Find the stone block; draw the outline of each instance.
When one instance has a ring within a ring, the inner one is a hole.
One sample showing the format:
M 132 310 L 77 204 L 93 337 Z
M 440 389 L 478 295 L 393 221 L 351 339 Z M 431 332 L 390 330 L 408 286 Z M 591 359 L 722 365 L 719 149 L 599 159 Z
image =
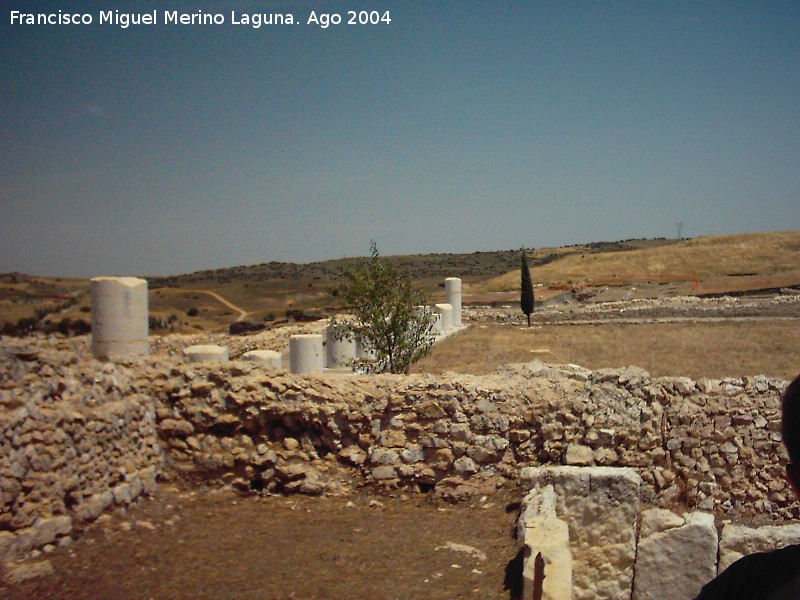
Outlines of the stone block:
M 0 531 L 0 562 L 13 559 L 15 557 L 14 552 L 17 535 L 9 531 Z
M 192 363 L 197 362 L 227 362 L 229 358 L 228 348 L 217 345 L 209 344 L 207 345 L 196 345 L 185 348 L 183 352 L 188 362 Z
M 524 545 L 523 582 L 523 597 L 541 600 L 572 600 L 572 556 L 569 537 L 569 528 L 566 522 L 558 518 L 556 512 L 556 495 L 552 484 L 540 488 L 536 488 L 529 493 L 523 501 L 519 524 L 520 536 Z
M 636 560 L 634 586 L 632 600 L 681 600 L 695 597 L 705 583 L 711 580 L 716 574 L 717 536 L 713 515 L 709 513 L 688 513 L 681 517 L 662 510 L 656 509 L 643 512 L 642 529 Z
M 768 526 L 756 528 L 730 524 L 725 524 L 722 529 L 720 539 L 718 573 L 723 571 L 734 562 L 745 555 L 757 552 L 765 552 L 791 545 L 800 543 L 800 524 L 795 524 L 780 526 Z
M 592 464 L 594 459 L 594 454 L 592 448 L 588 446 L 577 444 L 569 444 L 567 447 L 564 459 L 567 465 L 587 466 Z
M 255 350 L 247 352 L 242 355 L 243 360 L 254 362 L 271 369 L 278 370 L 282 370 L 282 356 L 280 352 L 269 350 Z
M 379 481 L 384 480 L 395 479 L 397 476 L 396 470 L 390 465 L 385 465 L 372 469 L 371 474 L 374 479 Z
M 75 507 L 74 514 L 78 521 L 83 522 L 92 521 L 98 517 L 104 510 L 114 502 L 114 495 L 110 492 L 104 492 L 91 496 Z
M 7 583 L 17 585 L 31 579 L 53 574 L 54 570 L 49 560 L 44 561 L 17 563 L 7 563 L 5 566 L 6 572 L 4 577 Z
M 588 600 L 598 598 L 629 600 L 632 588 L 633 567 L 636 554 L 636 537 L 640 500 L 641 477 L 632 469 L 628 468 L 562 466 L 564 467 L 528 467 L 521 470 L 521 484 L 530 489 L 552 486 L 555 494 L 555 509 L 557 518 L 567 523 L 572 560 L 572 597 L 576 600 Z

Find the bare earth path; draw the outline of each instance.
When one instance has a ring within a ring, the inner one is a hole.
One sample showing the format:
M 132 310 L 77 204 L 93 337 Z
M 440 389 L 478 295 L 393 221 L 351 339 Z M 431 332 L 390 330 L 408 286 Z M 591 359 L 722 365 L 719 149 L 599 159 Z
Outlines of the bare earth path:
M 217 293 L 208 290 L 188 289 L 182 290 L 183 291 L 193 293 L 203 293 L 211 296 L 221 303 L 239 313 L 236 322 L 244 320 L 247 316 L 249 312 L 234 304 Z
M 240 497 L 228 491 L 185 491 L 163 484 L 154 499 L 147 499 L 126 515 L 103 517 L 70 547 L 58 549 L 36 560 L 48 559 L 56 572 L 15 586 L 0 583 L 0 599 L 174 599 L 396 599 L 509 599 L 516 584 L 505 571 L 516 573 L 518 545 L 511 534 L 517 515 L 514 494 L 503 491 L 469 506 L 436 503 L 419 494 L 391 497 L 361 494 L 337 498 L 281 497 Z

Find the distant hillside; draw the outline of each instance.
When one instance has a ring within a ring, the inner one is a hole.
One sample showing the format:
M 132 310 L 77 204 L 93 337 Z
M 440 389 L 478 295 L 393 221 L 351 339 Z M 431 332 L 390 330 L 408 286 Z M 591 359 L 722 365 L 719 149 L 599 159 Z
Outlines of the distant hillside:
M 535 284 L 538 302 L 570 289 L 581 288 L 594 302 L 624 296 L 651 297 L 667 295 L 734 293 L 800 285 L 800 231 L 695 238 L 687 240 L 628 240 L 528 250 Z M 341 304 L 334 288 L 339 271 L 365 258 L 346 258 L 305 264 L 271 262 L 262 264 L 201 271 L 183 275 L 150 278 L 150 317 L 176 331 L 192 332 L 225 330 L 240 314 L 214 297 L 216 293 L 246 313 L 248 321 L 275 323 L 298 311 L 316 314 L 339 310 Z M 452 275 L 464 279 L 464 303 L 504 303 L 513 301 L 519 287 L 519 249 L 461 254 L 432 254 L 383 257 L 406 272 L 435 299 L 442 299 L 444 279 Z M 68 319 L 77 324 L 90 319 L 88 280 L 33 276 L 17 273 L 0 274 L 0 325 L 28 319 L 31 326 L 55 325 Z
M 473 280 L 497 277 L 519 267 L 519 249 L 456 254 L 428 254 L 387 256 L 382 258 L 411 275 L 416 280 L 442 279 L 454 276 Z M 282 262 L 272 262 L 255 265 L 206 270 L 180 275 L 148 278 L 151 288 L 167 286 L 182 286 L 192 283 L 214 281 L 220 283 L 237 281 L 288 280 L 334 280 L 342 270 L 356 264 L 366 258 L 343 258 L 302 264 Z M 653 247 L 674 244 L 676 240 L 658 239 L 654 240 L 632 239 L 613 242 L 602 242 L 553 248 L 544 248 L 531 252 L 533 265 L 543 265 L 572 254 L 590 254 L 608 252 L 629 251 L 644 247 Z
M 753 285 L 795 285 L 800 283 L 800 231 L 789 231 L 722 236 L 711 236 L 685 240 L 671 245 L 644 247 L 620 253 L 573 253 L 535 269 L 534 282 L 550 286 L 583 284 L 600 285 L 619 285 L 638 282 L 665 283 L 675 281 L 690 281 L 723 287 L 726 280 L 748 280 Z M 499 291 L 517 289 L 519 285 L 519 273 L 515 268 L 507 273 L 487 281 L 483 287 L 484 291 Z

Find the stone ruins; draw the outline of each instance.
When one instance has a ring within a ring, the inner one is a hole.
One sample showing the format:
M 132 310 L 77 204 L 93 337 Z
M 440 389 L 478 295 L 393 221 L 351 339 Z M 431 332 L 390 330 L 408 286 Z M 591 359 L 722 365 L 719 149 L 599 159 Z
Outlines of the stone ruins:
M 102 278 L 96 293 L 99 329 L 94 339 L 5 338 L 0 360 L 0 555 L 8 561 L 65 543 L 104 512 L 152 492 L 160 475 L 167 473 L 255 492 L 340 494 L 362 485 L 427 491 L 452 501 L 492 492 L 501 480 L 519 482 L 525 492 L 518 534 L 526 549 L 524 575 L 528 598 L 651 598 L 656 588 L 660 599 L 689 598 L 715 573 L 745 553 L 800 541 L 800 526 L 783 524 L 800 514 L 783 476 L 779 397 L 787 382 L 761 376 L 722 379 L 656 378 L 640 368 L 590 370 L 574 365 L 550 365 L 539 362 L 506 366 L 490 376 L 360 375 L 325 369 L 324 321 L 240 338 L 219 337 L 187 347 L 187 335 L 142 339 L 137 325 L 142 313 L 140 283 Z M 448 284 L 450 313 L 460 312 L 460 284 Z M 328 364 L 333 365 L 358 349 L 334 346 Z M 758 529 L 734 525 L 735 521 L 771 523 Z M 283 370 L 281 355 L 289 349 L 289 369 Z M 116 357 L 111 362 L 91 355 Z

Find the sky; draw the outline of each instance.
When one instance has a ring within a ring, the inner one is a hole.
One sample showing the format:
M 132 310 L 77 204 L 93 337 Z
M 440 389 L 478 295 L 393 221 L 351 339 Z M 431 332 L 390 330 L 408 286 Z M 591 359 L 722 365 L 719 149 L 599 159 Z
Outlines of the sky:
M 306 262 L 367 254 L 372 239 L 382 254 L 455 253 L 656 237 L 683 237 L 800 229 L 800 2 L 557 0 L 553 1 L 278 0 L 62 1 L 3 0 L 0 8 L 0 270 L 59 276 L 161 275 L 274 261 Z M 12 24 L 14 12 L 89 15 L 92 24 Z M 123 27 L 99 22 L 101 11 L 157 15 L 158 24 Z M 224 24 L 165 24 L 165 12 L 221 14 Z M 243 25 L 244 13 L 291 13 L 296 25 Z M 349 10 L 377 11 L 379 24 L 347 25 Z M 342 23 L 325 27 L 308 21 L 312 14 L 341 14 Z

